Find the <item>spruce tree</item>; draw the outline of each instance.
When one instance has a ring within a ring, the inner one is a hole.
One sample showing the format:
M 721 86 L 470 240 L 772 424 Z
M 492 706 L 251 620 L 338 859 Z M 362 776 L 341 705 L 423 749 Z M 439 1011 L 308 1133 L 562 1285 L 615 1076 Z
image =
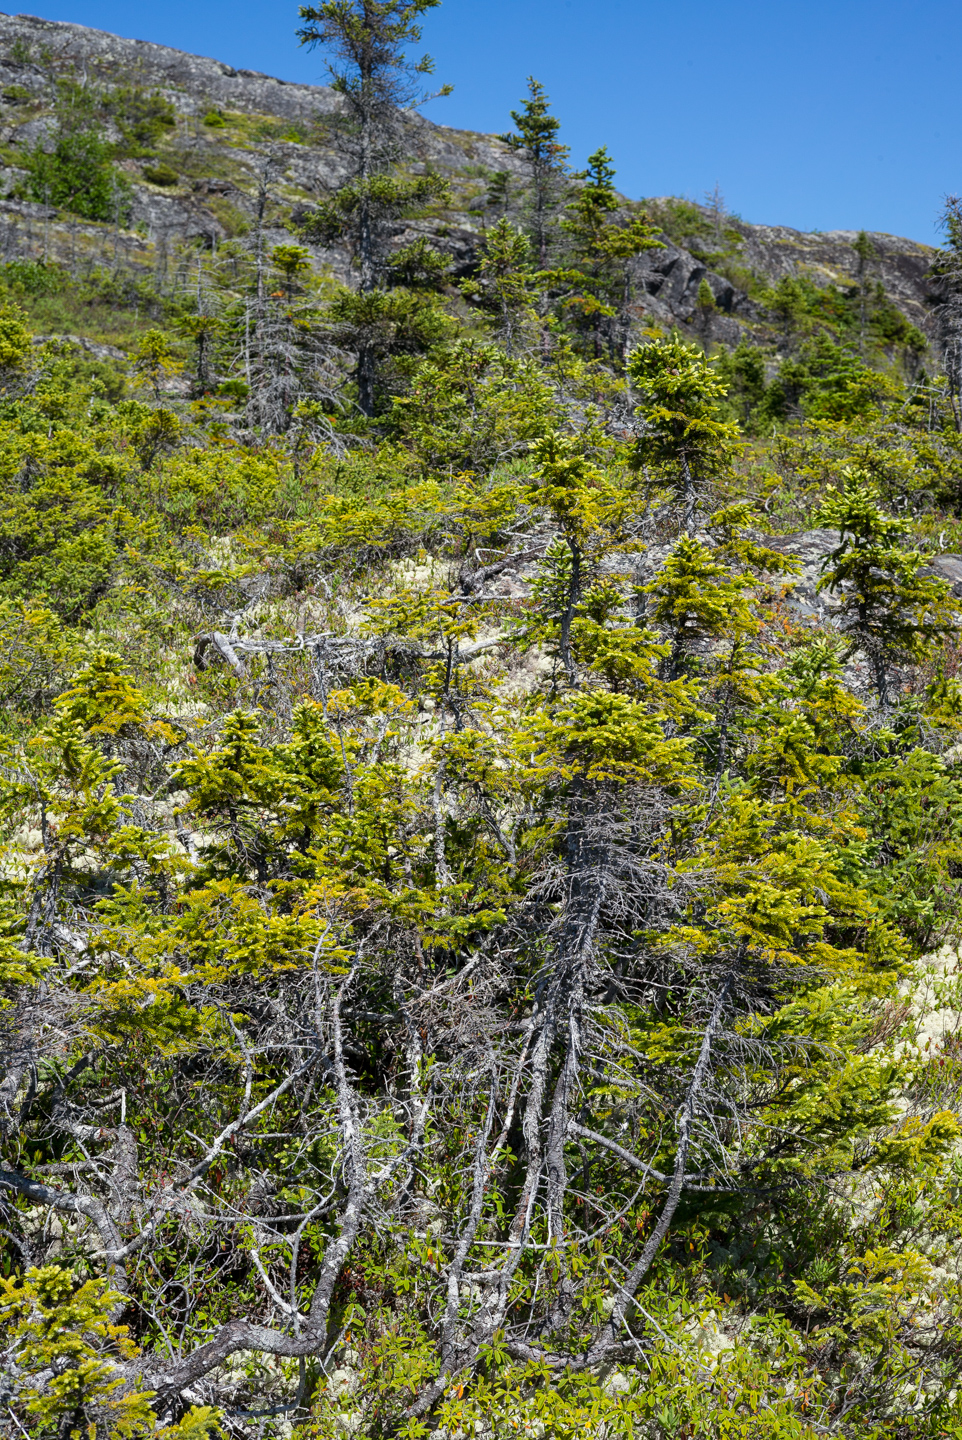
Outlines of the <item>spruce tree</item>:
M 695 323 L 701 333 L 704 344 L 707 350 L 710 341 L 712 324 L 716 311 L 715 297 L 707 278 L 703 277 L 699 284 L 696 296 Z
M 441 0 L 330 0 L 318 7 L 304 5 L 299 12 L 305 24 L 298 32 L 302 45 L 324 47 L 331 57 L 328 66 L 332 86 L 344 103 L 338 131 L 339 148 L 349 158 L 349 179 L 305 222 L 304 234 L 323 243 L 347 242 L 357 267 L 360 298 L 382 287 L 388 262 L 388 222 L 408 209 L 445 194 L 445 183 L 434 173 L 407 179 L 391 174 L 403 153 L 404 113 L 436 96 L 451 93 L 449 85 L 432 95 L 421 90 L 421 78 L 433 72 L 431 56 L 409 61 L 403 48 L 422 39 L 418 17 L 437 6 Z M 357 378 L 359 407 L 366 416 L 373 416 L 379 347 L 368 342 L 370 301 L 362 298 L 357 330 Z
M 616 216 L 624 205 L 614 186 L 615 171 L 605 146 L 590 155 L 586 169 L 573 177 L 581 183 L 569 208 L 569 218 L 562 222 L 572 244 L 574 264 L 584 271 L 587 284 L 581 307 L 595 356 L 600 355 L 601 336 L 607 332 L 612 359 L 624 364 L 628 338 L 632 304 L 631 260 L 644 251 L 663 247 L 657 236 L 661 232 L 650 225 L 644 215 L 634 215 L 625 224 L 617 223 Z
M 820 523 L 840 531 L 840 541 L 823 563 L 823 573 L 817 588 L 833 592 L 840 602 L 838 627 L 849 640 L 849 655 L 861 650 L 869 660 L 880 704 L 889 707 L 891 672 L 901 663 L 925 661 L 932 653 L 937 640 L 957 628 L 950 604 L 950 591 L 944 580 L 924 574 L 925 558 L 916 550 L 904 548 L 906 521 L 885 514 L 880 505 L 878 492 L 865 475 L 852 471 L 845 475 L 844 488 L 827 499 L 818 517 Z
M 933 266 L 937 304 L 938 339 L 943 368 L 948 384 L 948 394 L 956 431 L 962 431 L 962 196 L 950 195 L 946 199 L 940 218 L 945 242 Z
M 566 165 L 569 149 L 557 140 L 561 122 L 549 112 L 549 100 L 543 86 L 532 77 L 528 78 L 529 93 L 520 110 L 510 112 L 517 130 L 499 137 L 524 156 L 531 167 L 532 185 L 531 215 L 532 219 L 532 237 L 537 261 L 541 269 L 547 268 L 555 219 L 566 182 Z
M 638 412 L 644 419 L 644 428 L 636 445 L 634 461 L 638 468 L 650 463 L 659 467 L 678 496 L 682 507 L 682 527 L 690 533 L 694 530 L 697 506 L 710 490 L 713 481 L 727 470 L 738 446 L 738 426 L 723 418 L 727 387 L 715 367 L 697 346 L 687 345 L 676 337 L 647 344 L 634 351 L 628 362 L 628 375 L 642 402 Z
M 462 293 L 480 305 L 488 312 L 495 333 L 509 355 L 513 354 L 519 325 L 526 309 L 533 301 L 536 276 L 531 267 L 531 250 L 527 237 L 504 217 L 483 236 L 476 276 L 461 285 Z
M 866 232 L 861 230 L 852 246 L 857 258 L 856 273 L 858 284 L 859 318 L 859 343 L 860 353 L 864 355 L 869 296 L 870 292 L 869 273 L 870 265 L 876 254 L 876 248 Z
M 667 666 L 668 677 L 675 680 L 701 648 L 720 637 L 738 641 L 755 634 L 759 628 L 745 595 L 752 578 L 733 573 L 724 560 L 699 538 L 686 535 L 682 537 L 668 556 L 648 590 L 652 597 L 651 616 L 667 630 L 672 644 Z

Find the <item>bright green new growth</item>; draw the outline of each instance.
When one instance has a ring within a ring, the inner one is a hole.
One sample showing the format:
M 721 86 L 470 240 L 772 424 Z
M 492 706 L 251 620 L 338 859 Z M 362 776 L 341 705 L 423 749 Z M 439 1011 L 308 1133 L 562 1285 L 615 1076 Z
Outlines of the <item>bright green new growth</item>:
M 0 1328 L 8 1344 L 7 1356 L 18 1374 L 13 1393 L 5 1398 L 23 1412 L 38 1434 L 66 1434 L 79 1440 L 102 1435 L 107 1440 L 137 1440 L 158 1435 L 163 1440 L 206 1440 L 211 1433 L 222 1434 L 219 1419 L 210 1407 L 193 1407 L 177 1424 L 158 1426 L 149 1391 L 131 1392 L 116 1359 L 136 1358 L 137 1350 L 128 1337 L 128 1326 L 116 1324 L 115 1313 L 123 1307 L 124 1296 L 93 1279 L 79 1284 L 71 1272 L 56 1265 L 28 1269 L 23 1282 L 0 1278 Z M 41 1373 L 48 1378 L 36 1389 L 32 1380 Z M 65 1431 L 64 1419 L 75 1423 Z
M 690 534 L 694 529 L 698 505 L 733 462 L 738 446 L 738 428 L 724 418 L 722 403 L 728 391 L 717 370 L 697 347 L 673 338 L 646 344 L 633 352 L 628 361 L 628 377 L 641 402 L 639 410 L 644 426 L 636 447 L 636 464 L 657 466 L 675 490 L 681 505 L 681 526 Z

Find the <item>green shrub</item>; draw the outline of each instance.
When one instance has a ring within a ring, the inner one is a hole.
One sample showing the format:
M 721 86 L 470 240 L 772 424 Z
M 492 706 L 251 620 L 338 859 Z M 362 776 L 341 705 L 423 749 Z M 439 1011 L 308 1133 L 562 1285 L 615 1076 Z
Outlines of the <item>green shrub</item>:
M 207 196 L 205 200 L 206 207 L 215 217 L 221 225 L 228 238 L 233 238 L 247 233 L 250 228 L 250 222 L 248 216 L 240 209 L 222 196 Z
M 170 101 L 157 92 L 148 92 L 139 87 L 122 87 L 113 91 L 106 102 L 105 108 L 116 121 L 128 146 L 139 147 L 149 147 L 155 145 L 165 131 L 176 127 L 177 113 Z
M 179 180 L 178 173 L 170 166 L 164 163 L 145 167 L 143 172 L 145 180 L 154 185 L 164 187 L 175 186 Z
M 802 346 L 797 358 L 784 361 L 759 405 L 759 416 L 767 422 L 787 419 L 800 414 L 812 420 L 846 421 L 875 414 L 882 399 L 895 399 L 896 387 L 888 377 L 869 367 L 852 351 L 834 343 L 822 332 Z
M 69 276 L 61 267 L 55 264 L 31 260 L 14 260 L 0 267 L 0 276 L 9 288 L 31 295 L 43 295 L 60 293 L 69 285 Z
M 109 164 L 110 146 L 95 129 L 71 130 L 62 124 L 50 153 L 39 144 L 24 154 L 24 166 L 28 174 L 27 189 L 30 199 L 65 209 L 86 219 L 98 221 L 109 221 L 125 215 L 129 209 L 130 184 Z
M 230 378 L 218 384 L 217 391 L 218 395 L 234 398 L 241 402 L 246 402 L 249 394 L 249 387 L 246 382 L 238 378 Z
M 283 461 L 277 456 L 236 455 L 194 450 L 171 457 L 164 465 L 155 498 L 163 512 L 177 524 L 199 521 L 222 527 L 260 520 L 270 513 L 278 490 L 286 477 Z

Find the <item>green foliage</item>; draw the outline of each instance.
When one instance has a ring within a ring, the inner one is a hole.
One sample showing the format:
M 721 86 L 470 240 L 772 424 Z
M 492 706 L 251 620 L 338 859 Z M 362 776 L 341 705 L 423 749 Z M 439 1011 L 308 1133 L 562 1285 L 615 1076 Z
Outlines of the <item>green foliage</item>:
M 485 235 L 479 257 L 477 278 L 462 283 L 461 290 L 464 295 L 483 307 L 497 336 L 510 354 L 514 346 L 516 333 L 526 311 L 530 311 L 537 279 L 531 269 L 531 251 L 527 237 L 503 217 Z
M 618 196 L 605 150 L 571 189 L 545 91 L 532 81 L 511 142 L 531 167 L 530 184 L 502 185 L 468 281 L 427 235 L 396 246 L 390 224 L 443 196 L 437 177 L 404 175 L 390 109 L 428 70 L 403 58 L 429 5 L 333 3 L 303 15 L 342 78 L 337 137 L 353 173 L 311 224 L 352 248 L 357 289 L 315 274 L 302 244 L 191 251 L 189 295 L 22 259 L 4 266 L 0 323 L 0 1120 L 4 1141 L 0 1312 L 11 1416 L 31 1440 L 193 1440 L 245 1426 L 309 1437 L 460 1434 L 763 1437 L 940 1437 L 961 1427 L 957 1260 L 962 1237 L 957 946 L 962 844 L 955 602 L 925 564 L 930 551 L 958 549 L 959 442 L 945 380 L 906 386 L 874 366 L 912 343 L 876 291 L 868 236 L 856 294 L 797 280 L 777 287 L 751 341 L 716 355 L 636 323 L 629 261 L 656 241 L 652 224 Z M 59 313 L 71 334 L 109 311 L 130 325 L 125 359 L 94 361 L 72 341 L 32 344 L 31 320 Z M 838 532 L 821 569 L 826 617 L 790 603 L 792 530 Z M 720 205 L 663 205 L 656 219 L 722 262 L 738 249 Z M 110 92 L 127 152 L 151 148 L 173 129 L 166 101 L 133 89 Z M 108 99 L 92 90 L 58 100 L 95 137 Z M 364 111 L 373 33 L 380 37 L 379 118 Z M 696 297 L 706 343 L 720 327 L 710 278 Z M 373 164 L 356 168 L 368 120 Z
M 765 359 L 760 348 L 743 339 L 734 349 L 722 351 L 715 359 L 717 369 L 727 388 L 729 405 L 734 412 L 734 416 L 743 427 L 752 426 L 765 398 L 767 386 Z
M 300 279 L 311 272 L 310 253 L 305 247 L 285 244 L 273 247 L 270 257 L 273 265 L 282 275 L 288 299 L 292 298 L 294 287 Z
M 799 411 L 807 418 L 817 420 L 849 420 L 878 415 L 881 401 L 895 398 L 898 392 L 892 381 L 878 371 L 871 369 L 848 350 L 820 335 L 801 349 L 798 359 L 784 361 L 771 383 L 759 407 L 759 417 L 762 421 L 783 419 Z
M 400 289 L 357 292 L 344 288 L 333 298 L 328 310 L 329 323 L 337 340 L 347 348 L 355 350 L 378 363 L 392 358 L 423 354 L 451 335 L 452 327 L 445 313 L 439 306 L 430 304 L 421 293 Z
M 141 336 L 134 360 L 134 371 L 149 383 L 156 400 L 160 399 L 162 382 L 169 377 L 175 375 L 182 367 L 176 358 L 172 340 L 169 334 L 159 329 L 150 329 Z
M 929 751 L 919 748 L 905 753 L 859 760 L 854 767 L 864 790 L 860 808 L 866 838 L 852 844 L 852 856 L 859 866 L 863 881 L 872 891 L 882 911 L 908 932 L 920 949 L 934 943 L 954 913 L 962 868 L 959 777 Z
M 723 418 L 722 402 L 728 391 L 719 373 L 698 348 L 674 338 L 652 342 L 632 352 L 628 364 L 628 375 L 641 400 L 640 412 L 647 422 L 636 451 L 636 462 L 640 467 L 649 462 L 665 472 L 683 506 L 682 522 L 686 529 L 692 529 L 697 505 L 714 480 L 728 468 L 737 446 L 737 428 Z
M 399 247 L 392 252 L 387 269 L 390 284 L 410 289 L 438 291 L 443 289 L 449 274 L 449 260 L 433 246 L 427 237 L 419 237 L 409 244 Z
M 126 214 L 129 203 L 129 183 L 110 165 L 111 149 L 98 126 L 95 95 L 80 87 L 65 83 L 60 86 L 55 130 L 50 147 L 41 142 L 25 152 L 23 158 L 29 197 L 34 200 L 68 210 L 89 220 L 118 221 Z
M 368 216 L 375 211 L 378 224 L 406 214 L 414 214 L 430 203 L 443 201 L 448 195 L 446 182 L 437 174 L 429 172 L 424 175 L 408 178 L 380 175 L 358 180 L 341 188 L 333 198 L 314 209 L 301 227 L 302 234 L 319 244 L 330 245 L 346 239 L 360 245 L 360 227 L 368 223 Z
M 65 132 L 57 136 L 53 150 L 49 153 L 41 146 L 25 154 L 24 161 L 28 176 L 28 191 L 31 199 L 71 211 L 87 219 L 105 221 L 122 215 L 126 212 L 128 191 L 125 181 L 114 172 L 109 163 L 109 146 L 91 131 Z
M 517 129 L 500 137 L 515 150 L 526 152 L 534 164 L 547 163 L 557 164 L 566 158 L 568 150 L 557 141 L 560 124 L 558 118 L 550 114 L 548 97 L 542 85 L 531 76 L 528 80 L 529 93 L 520 111 L 512 111 L 510 116 Z
M 177 113 L 172 103 L 159 92 L 148 92 L 137 86 L 118 86 L 111 91 L 104 107 L 120 128 L 126 147 L 134 153 L 149 151 L 171 130 L 176 127 Z
M 110 1350 L 116 1348 L 122 1357 L 132 1353 L 126 1327 L 112 1323 L 112 1309 L 120 1297 L 95 1279 L 78 1285 L 71 1273 L 55 1265 L 28 1269 L 22 1283 L 0 1278 L 0 1318 L 19 1373 L 14 1405 L 38 1436 L 61 1434 L 62 1421 L 75 1422 L 74 1435 L 85 1429 L 121 1440 L 152 1433 L 154 1417 L 145 1393 L 124 1393 L 123 1376 L 111 1362 Z
M 143 174 L 145 179 L 152 184 L 163 187 L 170 187 L 176 185 L 179 181 L 178 173 L 169 164 L 163 163 L 162 164 L 145 166 Z
M 858 256 L 859 283 L 852 286 L 820 285 L 804 274 L 783 276 L 776 285 L 759 293 L 758 297 L 770 312 L 783 340 L 793 343 L 807 336 L 816 342 L 811 354 L 817 363 L 830 354 L 832 341 L 844 345 L 856 342 L 863 354 L 866 348 L 899 347 L 908 355 L 919 357 L 928 346 L 925 338 L 890 300 L 880 282 L 870 283 L 866 268 L 875 252 L 872 244 L 863 233 L 864 245 L 856 241 L 855 249 Z
M 839 531 L 839 543 L 824 562 L 819 588 L 831 590 L 839 602 L 839 628 L 851 641 L 851 653 L 859 648 L 870 659 L 881 704 L 887 704 L 889 670 L 898 663 L 924 660 L 932 654 L 937 640 L 956 628 L 946 581 L 924 575 L 924 560 L 920 552 L 903 548 L 900 542 L 907 528 L 905 522 L 884 514 L 878 503 L 878 494 L 863 475 L 848 473 L 843 491 L 828 498 L 818 517 L 822 523 Z
M 506 453 L 516 452 L 549 429 L 557 416 L 555 397 L 541 369 L 530 361 L 508 357 L 496 346 L 462 340 L 420 363 L 402 393 L 396 397 L 389 417 L 390 433 L 410 446 L 429 473 L 449 472 L 453 469 L 483 473 Z M 489 498 L 485 486 L 478 499 L 483 506 Z
M 605 146 L 589 157 L 587 170 L 575 173 L 573 178 L 580 182 L 568 207 L 568 216 L 562 223 L 572 248 L 572 258 L 577 271 L 557 278 L 575 282 L 576 290 L 565 298 L 563 311 L 576 327 L 590 336 L 593 353 L 599 356 L 602 336 L 606 330 L 614 340 L 614 330 L 605 323 L 617 318 L 620 335 L 611 351 L 624 363 L 627 342 L 626 317 L 631 300 L 630 260 L 642 252 L 664 247 L 656 237 L 659 231 L 648 222 L 644 214 L 617 219 L 623 204 L 614 188 L 614 169 Z M 579 286 L 575 275 L 579 269 L 583 278 Z
M 159 1435 L 164 1440 L 207 1440 L 213 1431 L 222 1434 L 218 1414 L 209 1407 L 194 1407 L 176 1424 L 158 1428 L 156 1415 L 150 1405 L 151 1393 L 131 1391 L 116 1360 L 133 1358 L 138 1352 L 128 1337 L 128 1326 L 115 1324 L 112 1313 L 124 1297 L 95 1280 L 78 1281 L 71 1272 L 56 1265 L 28 1269 L 22 1283 L 0 1277 L 0 1324 L 8 1340 L 8 1352 L 18 1373 L 15 1391 L 8 1397 L 8 1410 L 22 1430 L 24 1422 L 31 1426 L 31 1437 L 103 1435 L 108 1440 L 126 1440 Z
M 3 390 L 6 391 L 23 383 L 30 373 L 32 344 L 30 334 L 25 325 L 22 311 L 14 305 L 2 305 L 0 309 L 0 378 L 3 382 Z
M 531 184 L 526 208 L 535 258 L 543 270 L 548 266 L 550 253 L 556 244 L 559 214 L 566 192 L 566 165 L 569 149 L 558 140 L 560 121 L 550 113 L 549 100 L 544 88 L 533 76 L 528 76 L 528 96 L 519 110 L 510 113 L 518 130 L 502 135 L 501 139 L 526 158 L 531 169 Z M 488 200 L 489 205 L 507 210 L 510 192 L 509 178 L 506 172 L 500 172 L 492 178 Z
M 6 263 L 2 272 L 5 284 L 11 288 L 33 295 L 54 294 L 61 292 L 69 284 L 67 273 L 58 266 L 36 261 L 15 260 Z

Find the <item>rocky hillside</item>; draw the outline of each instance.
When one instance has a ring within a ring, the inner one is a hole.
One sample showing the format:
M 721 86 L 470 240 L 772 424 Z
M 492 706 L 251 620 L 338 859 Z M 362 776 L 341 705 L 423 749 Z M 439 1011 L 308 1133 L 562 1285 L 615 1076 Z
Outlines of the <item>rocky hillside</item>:
M 91 265 L 105 257 L 136 270 L 166 270 L 178 242 L 199 240 L 212 247 L 247 230 L 265 193 L 269 242 L 286 239 L 286 223 L 324 195 L 344 172 L 329 127 L 339 102 L 331 88 L 291 83 L 163 46 L 28 16 L 1 16 L 0 23 L 0 92 L 2 96 L 0 250 L 4 259 L 42 256 Z M 711 342 L 733 345 L 745 334 L 777 344 L 783 328 L 768 292 L 782 280 L 807 280 L 827 296 L 848 294 L 867 278 L 891 310 L 924 334 L 929 328 L 927 277 L 932 250 L 912 240 L 872 233 L 869 259 L 860 263 L 852 231 L 804 234 L 784 227 L 756 225 L 685 202 L 664 197 L 647 203 L 664 227 L 666 246 L 635 261 L 636 318 L 704 330 L 697 303 L 699 287 L 707 280 L 716 304 L 708 326 Z M 58 82 L 96 83 L 103 94 L 117 97 L 118 121 L 106 127 L 131 187 L 112 223 L 79 220 L 64 209 L 27 200 L 25 153 L 50 142 Z M 398 243 L 427 228 L 451 257 L 456 274 L 471 270 L 479 232 L 492 215 L 491 180 L 499 173 L 507 178 L 507 196 L 498 202 L 511 213 L 513 187 L 520 192 L 524 163 L 498 137 L 453 129 L 416 116 L 409 121 L 409 169 L 435 168 L 450 180 L 453 203 L 430 218 L 399 228 Z M 148 137 L 123 122 L 124 108 L 143 108 L 145 96 L 166 107 Z M 316 263 L 344 275 L 345 256 L 313 247 Z

